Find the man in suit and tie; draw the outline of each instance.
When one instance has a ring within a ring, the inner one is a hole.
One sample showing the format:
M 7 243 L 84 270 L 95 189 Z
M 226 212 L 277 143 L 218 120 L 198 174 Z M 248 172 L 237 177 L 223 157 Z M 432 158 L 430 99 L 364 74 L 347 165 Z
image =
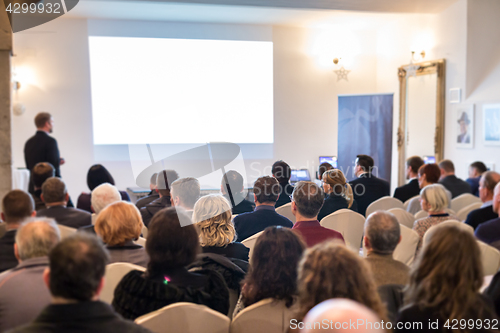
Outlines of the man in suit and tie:
M 454 163 L 450 160 L 443 160 L 439 163 L 439 167 L 441 172 L 441 176 L 439 182 L 441 184 L 448 190 L 451 192 L 453 198 L 465 193 L 472 193 L 471 186 L 466 182 L 456 177 L 455 172 Z
M 24 148 L 24 156 L 27 169 L 31 172 L 36 164 L 42 162 L 49 162 L 55 169 L 55 177 L 61 177 L 60 170 L 60 165 L 64 164 L 64 159 L 60 158 L 59 151 L 56 139 L 48 135 L 53 132 L 54 122 L 50 113 L 44 112 L 36 114 L 35 123 L 37 130 L 36 134 L 27 141 Z M 32 182 L 30 180 L 29 188 L 29 192 L 33 194 L 34 188 Z
M 493 203 L 494 191 L 495 187 L 500 181 L 500 174 L 492 171 L 486 171 L 481 177 L 479 184 L 479 195 L 483 203 L 483 205 L 478 209 L 471 211 L 468 215 L 465 223 L 470 225 L 475 229 L 482 223 L 493 219 L 498 218 L 498 214 L 493 210 Z
M 423 159 L 418 156 L 413 156 L 408 158 L 406 162 L 407 169 L 406 170 L 406 178 L 411 181 L 409 183 L 399 187 L 395 189 L 394 198 L 398 199 L 404 203 L 404 202 L 413 197 L 419 195 L 420 191 L 418 180 L 418 170 L 424 163 Z
M 268 176 L 257 178 L 253 188 L 256 207 L 254 211 L 240 214 L 234 218 L 234 223 L 237 235 L 237 243 L 261 231 L 270 226 L 281 226 L 291 228 L 293 227 L 293 223 L 287 218 L 279 214 L 275 210 L 275 205 L 280 193 L 280 187 L 276 178 Z
M 375 176 L 373 171 L 376 171 L 373 158 L 367 155 L 357 155 L 354 172 L 358 178 L 354 180 L 350 183 L 354 194 L 354 198 L 358 204 L 358 212 L 364 216 L 367 208 L 371 203 L 385 196 L 390 196 L 390 184 L 386 181 Z
M 41 198 L 44 202 L 47 208 L 37 211 L 37 217 L 47 217 L 55 219 L 58 224 L 73 228 L 77 228 L 91 225 L 92 218 L 90 213 L 79 209 L 67 207 L 67 203 L 69 198 L 65 183 L 59 178 L 55 177 L 51 177 L 44 182 L 42 186 L 42 191 Z
M 496 218 L 482 223 L 476 228 L 475 233 L 476 238 L 499 249 L 500 249 L 500 218 Z M 495 187 L 494 191 L 493 204 L 493 211 L 498 214 L 500 210 L 500 181 Z

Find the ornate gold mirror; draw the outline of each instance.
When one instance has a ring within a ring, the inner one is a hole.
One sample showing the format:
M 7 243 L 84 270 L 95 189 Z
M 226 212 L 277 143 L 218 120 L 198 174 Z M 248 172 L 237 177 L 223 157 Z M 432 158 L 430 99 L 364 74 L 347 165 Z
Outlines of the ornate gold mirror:
M 400 85 L 400 120 L 398 132 L 398 152 L 399 157 L 398 164 L 399 168 L 398 179 L 399 186 L 406 183 L 406 159 L 411 156 L 434 156 L 437 162 L 443 158 L 444 140 L 444 117 L 445 95 L 445 59 L 435 61 L 429 61 L 401 66 L 398 70 Z

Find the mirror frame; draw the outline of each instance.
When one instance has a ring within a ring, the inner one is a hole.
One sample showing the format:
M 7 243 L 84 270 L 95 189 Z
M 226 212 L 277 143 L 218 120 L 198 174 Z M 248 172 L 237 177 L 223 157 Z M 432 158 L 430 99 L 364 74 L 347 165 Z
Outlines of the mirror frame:
M 416 73 L 417 76 L 437 73 L 436 108 L 436 125 L 434 141 L 434 153 L 437 162 L 443 159 L 444 149 L 444 119 L 445 97 L 445 59 L 440 59 L 435 61 L 429 61 L 405 65 L 398 68 L 398 75 L 400 84 L 399 91 L 399 126 L 397 135 L 398 155 L 399 153 L 398 165 L 399 169 L 398 176 L 398 186 L 403 186 L 406 182 L 406 154 L 407 138 L 406 134 L 407 108 L 407 71 L 410 66 L 418 66 Z

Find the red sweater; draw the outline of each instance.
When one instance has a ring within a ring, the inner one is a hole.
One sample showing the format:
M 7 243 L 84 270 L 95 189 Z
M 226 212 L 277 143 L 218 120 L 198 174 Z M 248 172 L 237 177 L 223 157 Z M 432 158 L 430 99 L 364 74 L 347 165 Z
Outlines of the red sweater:
M 337 239 L 345 244 L 343 236 L 338 232 L 321 226 L 318 220 L 313 220 L 311 221 L 302 221 L 295 223 L 292 229 L 293 231 L 302 236 L 308 247 L 311 247 L 326 240 Z

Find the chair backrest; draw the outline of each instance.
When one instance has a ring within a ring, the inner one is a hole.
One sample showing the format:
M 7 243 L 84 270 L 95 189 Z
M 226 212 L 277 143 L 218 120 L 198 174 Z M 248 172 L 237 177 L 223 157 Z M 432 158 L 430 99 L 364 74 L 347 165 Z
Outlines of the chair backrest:
M 476 202 L 478 203 L 473 203 L 459 210 L 457 214 L 456 215 L 459 219 L 461 221 L 465 221 L 469 213 L 473 211 L 474 210 L 478 209 L 482 206 L 482 202 Z
M 393 254 L 393 258 L 409 266 L 413 263 L 415 257 L 416 249 L 420 239 L 419 235 L 414 231 L 404 225 L 400 224 L 401 236 L 401 242 L 397 246 Z
M 58 228 L 59 228 L 60 232 L 61 239 L 65 238 L 77 232 L 77 229 L 65 226 L 66 225 L 57 224 Z
M 423 210 L 421 210 L 415 214 L 415 220 L 417 220 L 428 216 L 428 212 Z
M 129 272 L 133 270 L 138 270 L 143 271 L 147 270 L 143 267 L 129 263 L 113 263 L 106 266 L 105 279 L 105 283 L 100 295 L 101 301 L 111 304 L 114 296 L 114 291 L 116 287 L 123 277 Z
M 365 218 L 360 214 L 348 209 L 342 209 L 328 215 L 321 220 L 320 223 L 323 227 L 331 229 L 341 233 L 346 243 L 346 245 L 357 253 L 359 253 L 364 229 Z
M 292 212 L 291 207 L 291 203 L 287 203 L 287 204 L 281 206 L 277 208 L 276 207 L 276 212 L 281 215 L 287 218 L 293 222 L 291 223 L 295 224 L 296 220 L 295 217 Z
M 146 239 L 142 237 L 140 237 L 135 241 L 134 242 L 135 244 L 140 245 L 144 247 L 146 246 Z
M 399 208 L 403 209 L 404 208 L 404 204 L 398 199 L 389 196 L 385 196 L 371 203 L 367 208 L 365 216 L 367 217 L 372 213 L 378 210 L 381 210 L 386 211 L 393 208 Z
M 146 239 L 148 235 L 148 229 L 144 224 L 141 231 L 142 237 Z
M 464 207 L 471 205 L 471 204 L 481 202 L 481 199 L 469 193 L 465 193 L 461 195 L 452 199 L 450 208 L 454 211 L 457 212 Z
M 293 316 L 293 312 L 285 306 L 285 302 L 272 299 L 264 299 L 246 308 L 236 315 L 236 316 L 231 323 L 231 333 L 253 333 L 257 332 L 276 333 L 286 333 L 290 325 L 290 320 Z
M 248 248 L 249 248 L 249 261 L 251 260 L 252 252 L 258 237 L 264 232 L 262 230 L 261 232 L 257 233 L 246 239 L 241 242 L 244 245 Z
M 401 208 L 393 208 L 388 211 L 388 212 L 394 214 L 399 223 L 409 228 L 412 228 L 414 224 L 415 220 L 415 216 L 405 210 Z
M 230 321 L 228 317 L 203 305 L 192 303 L 180 302 L 165 307 L 140 317 L 135 320 L 136 323 L 156 333 L 171 332 L 194 333 L 204 332 L 205 333 L 229 333 Z
M 478 243 L 481 253 L 481 260 L 483 268 L 483 272 L 485 276 L 489 275 L 493 275 L 497 272 L 500 267 L 500 251 L 497 249 L 485 243 L 478 241 Z
M 459 221 L 450 219 L 439 223 L 429 228 L 425 233 L 423 237 L 423 244 L 424 244 L 429 241 L 429 238 L 432 234 L 437 228 L 442 228 L 451 225 L 453 225 L 470 233 L 474 236 L 474 228 L 469 225 Z
M 409 205 L 410 201 L 415 198 L 420 197 L 420 195 L 417 195 L 405 201 L 403 205 L 405 210 L 407 210 Z

